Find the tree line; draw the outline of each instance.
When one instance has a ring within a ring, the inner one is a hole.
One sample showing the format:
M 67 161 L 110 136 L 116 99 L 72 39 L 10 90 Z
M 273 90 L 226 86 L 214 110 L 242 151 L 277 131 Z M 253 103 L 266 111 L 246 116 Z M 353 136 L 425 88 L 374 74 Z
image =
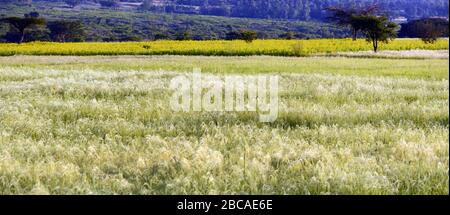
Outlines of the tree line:
M 426 43 L 435 43 L 439 37 L 448 37 L 448 20 L 437 18 L 426 18 L 418 20 L 414 20 L 401 26 L 389 20 L 389 14 L 386 12 L 381 10 L 377 4 L 362 7 L 343 7 L 335 6 L 327 7 L 326 9 L 329 13 L 328 20 L 338 25 L 351 29 L 353 40 L 357 39 L 359 34 L 360 35 L 364 36 L 368 42 L 372 43 L 374 52 L 378 52 L 379 43 L 388 43 L 399 35 L 411 37 L 419 37 Z
M 9 17 L 0 19 L 0 23 L 5 23 L 9 25 L 9 29 L 8 33 L 4 36 L 7 41 L 19 43 L 37 40 L 44 40 L 58 42 L 71 42 L 84 41 L 85 31 L 84 33 L 83 24 L 79 21 L 74 21 L 60 20 L 48 21 L 44 18 L 40 17 L 39 13 L 35 12 L 30 13 L 26 14 L 22 17 Z
M 415 20 L 405 23 L 401 25 L 401 31 L 399 32 L 399 36 L 402 37 L 416 38 L 420 38 L 426 43 L 434 43 L 440 37 L 449 37 L 449 21 L 444 19 L 436 18 L 425 18 L 423 19 Z

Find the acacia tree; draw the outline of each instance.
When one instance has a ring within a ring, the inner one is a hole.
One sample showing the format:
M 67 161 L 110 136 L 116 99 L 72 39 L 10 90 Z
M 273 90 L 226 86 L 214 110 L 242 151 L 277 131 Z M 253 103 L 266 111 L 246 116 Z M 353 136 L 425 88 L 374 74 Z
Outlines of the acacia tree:
M 378 5 L 374 4 L 375 5 L 370 5 L 364 8 L 354 8 L 356 7 L 351 8 L 335 7 L 337 6 L 327 7 L 326 10 L 331 14 L 326 18 L 330 21 L 338 25 L 343 26 L 350 27 L 352 30 L 352 39 L 355 41 L 357 38 L 358 33 L 362 30 L 361 26 L 359 24 L 358 20 L 355 20 L 355 17 L 364 16 L 368 16 L 376 14 L 379 10 L 379 9 Z
M 416 22 L 413 26 L 414 30 L 417 34 L 418 37 L 425 43 L 435 43 L 439 37 L 443 36 L 446 29 L 448 32 L 448 21 L 447 23 L 447 27 L 445 27 L 439 26 L 435 19 L 424 19 L 424 20 L 420 20 Z
M 378 16 L 365 15 L 359 16 L 352 17 L 356 24 L 361 27 L 361 30 L 365 36 L 367 41 L 372 43 L 374 52 L 378 52 L 379 42 L 387 43 L 396 38 L 399 27 L 396 23 L 390 22 L 387 17 L 383 16 Z
M 9 18 L 0 19 L 0 22 L 8 23 L 11 27 L 19 32 L 19 36 L 18 40 L 17 40 L 19 44 L 23 42 L 27 31 L 33 27 L 36 26 L 42 26 L 46 24 L 46 20 L 44 18 L 30 17 L 21 18 L 19 17 L 7 17 Z
M 243 29 L 239 29 L 241 30 L 235 31 L 233 30 L 227 33 L 226 39 L 229 40 L 243 40 L 248 43 L 250 43 L 258 38 L 257 32 L 252 30 Z
M 56 21 L 50 22 L 47 26 L 50 31 L 52 39 L 55 41 L 60 42 L 72 41 L 76 40 L 80 40 L 84 37 L 84 32 L 82 24 L 80 21 L 69 21 L 59 20 L 61 21 Z
M 243 29 L 245 30 L 239 30 L 239 39 L 246 41 L 247 43 L 251 43 L 252 41 L 257 39 L 257 32 L 252 30 L 247 30 Z

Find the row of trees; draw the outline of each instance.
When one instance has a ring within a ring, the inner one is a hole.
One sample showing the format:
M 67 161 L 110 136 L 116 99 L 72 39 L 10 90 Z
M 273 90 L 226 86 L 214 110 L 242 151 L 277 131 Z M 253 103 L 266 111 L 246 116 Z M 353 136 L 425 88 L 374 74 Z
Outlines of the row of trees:
M 331 15 L 327 18 L 332 22 L 340 26 L 349 27 L 352 31 L 353 39 L 356 40 L 358 34 L 363 34 L 367 40 L 373 44 L 375 53 L 378 49 L 379 42 L 383 42 L 387 43 L 391 40 L 397 37 L 398 32 L 400 28 L 397 24 L 389 21 L 388 16 L 382 13 L 377 5 L 372 5 L 367 7 L 357 8 L 328 7 L 327 9 Z M 400 35 L 404 37 L 419 37 L 426 43 L 433 43 L 440 37 L 444 36 L 448 37 L 448 21 L 440 18 L 427 18 L 425 19 L 415 20 L 406 24 L 402 25 Z
M 252 42 L 258 38 L 258 33 L 255 31 L 247 29 L 241 29 L 237 30 L 233 30 L 227 33 L 225 39 L 228 40 L 243 40 L 247 42 L 247 43 L 251 43 Z M 183 32 L 178 32 L 175 38 L 175 40 L 193 40 L 192 33 L 190 30 L 187 30 Z M 154 39 L 168 39 L 168 36 L 159 34 L 157 38 Z
M 426 18 L 418 20 L 414 20 L 410 22 L 402 24 L 399 34 L 400 37 L 420 38 L 426 43 L 434 43 L 440 37 L 449 37 L 449 21 L 444 19 L 436 18 Z
M 79 41 L 83 41 L 85 35 L 82 23 L 79 21 L 68 21 L 64 20 L 48 21 L 44 18 L 39 17 L 39 13 L 33 12 L 32 13 L 26 14 L 22 17 L 9 17 L 0 19 L 0 23 L 5 23 L 9 25 L 9 30 L 5 38 L 10 42 L 14 42 L 21 43 L 28 40 L 26 40 L 26 35 L 33 35 L 34 38 L 40 38 L 49 37 L 53 41 L 58 42 Z M 34 39 L 29 37 L 29 41 Z

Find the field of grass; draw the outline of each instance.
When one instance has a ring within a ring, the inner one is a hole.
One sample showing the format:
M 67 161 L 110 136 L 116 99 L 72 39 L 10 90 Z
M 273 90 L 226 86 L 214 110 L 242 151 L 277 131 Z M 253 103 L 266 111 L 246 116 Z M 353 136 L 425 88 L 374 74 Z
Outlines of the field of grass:
M 165 41 L 143 42 L 100 43 L 60 43 L 38 42 L 19 44 L 0 44 L 0 56 L 19 55 L 185 55 L 230 56 L 265 55 L 278 56 L 304 56 L 321 53 L 368 51 L 372 50 L 372 46 L 364 40 L 353 41 L 350 39 L 317 39 L 313 40 L 257 40 L 251 43 L 247 43 L 243 41 Z M 449 48 L 449 39 L 443 39 L 439 40 L 434 44 L 426 44 L 417 39 L 399 39 L 387 44 L 382 44 L 380 50 L 412 50 L 416 49 L 437 50 L 444 50 Z
M 0 194 L 196 194 L 449 194 L 449 59 L 368 59 L 316 57 L 308 58 L 258 56 L 245 57 L 154 56 L 12 56 L 0 58 Z M 206 73 L 221 75 L 235 73 L 252 75 L 259 74 L 280 74 L 280 112 L 278 120 L 272 123 L 260 123 L 256 113 L 246 112 L 232 113 L 179 113 L 171 111 L 169 104 L 171 93 L 168 87 L 170 79 L 179 74 L 189 75 L 193 67 L 199 67 Z M 122 54 L 151 53 L 152 50 L 139 50 L 144 43 L 98 44 L 112 49 L 102 48 L 93 44 L 80 44 L 79 50 L 72 44 L 49 44 L 0 45 L 0 52 L 5 53 L 20 50 L 21 54 L 80 53 L 91 54 L 105 50 L 109 53 Z M 278 41 L 286 45 L 273 48 L 287 51 L 292 41 Z M 169 42 L 147 43 L 156 50 Z M 243 47 L 257 47 L 266 41 L 257 41 L 249 45 L 242 43 Z M 304 41 L 304 46 L 318 49 L 322 47 L 307 44 L 321 41 Z M 401 47 L 411 43 L 399 40 L 391 45 Z M 190 48 L 180 49 L 187 53 Z M 203 42 L 220 44 L 225 42 Z

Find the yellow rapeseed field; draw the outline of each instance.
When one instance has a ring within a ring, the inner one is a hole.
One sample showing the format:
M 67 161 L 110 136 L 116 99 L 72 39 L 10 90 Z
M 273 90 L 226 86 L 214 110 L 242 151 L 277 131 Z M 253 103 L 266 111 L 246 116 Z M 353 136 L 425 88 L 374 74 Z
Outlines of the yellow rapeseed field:
M 286 56 L 304 56 L 313 54 L 358 51 L 367 51 L 372 50 L 372 45 L 364 40 L 353 41 L 350 39 L 316 39 L 312 40 L 256 40 L 251 43 L 247 43 L 243 41 L 223 41 L 219 40 L 211 41 L 166 41 L 132 42 L 115 42 L 107 43 L 103 42 L 81 43 L 63 43 L 41 42 L 35 42 L 20 44 L 0 44 L 0 55 L 4 56 L 20 54 L 21 55 L 211 55 L 234 56 L 261 55 Z M 382 44 L 380 50 L 412 50 L 416 49 L 441 50 L 450 48 L 448 39 L 444 39 L 440 40 L 434 44 L 426 44 L 420 40 L 416 39 L 398 39 L 386 44 Z

